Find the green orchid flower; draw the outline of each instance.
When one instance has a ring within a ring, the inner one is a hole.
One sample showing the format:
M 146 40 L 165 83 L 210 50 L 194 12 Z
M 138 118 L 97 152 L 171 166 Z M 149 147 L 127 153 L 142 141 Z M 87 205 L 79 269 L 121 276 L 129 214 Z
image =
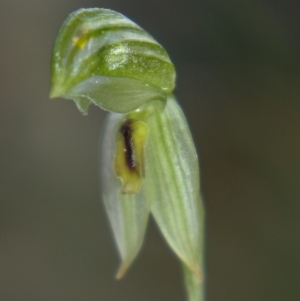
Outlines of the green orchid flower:
M 175 69 L 165 49 L 140 27 L 124 16 L 112 10 L 95 8 L 91 9 L 81 9 L 71 14 L 62 25 L 55 42 L 51 61 L 51 98 L 60 97 L 74 100 L 78 108 L 83 114 L 87 114 L 89 105 L 93 104 L 109 112 L 105 127 L 102 148 L 101 173 L 103 198 L 120 255 L 121 264 L 116 277 L 121 278 L 132 264 L 142 245 L 149 216 L 152 214 L 168 244 L 182 262 L 186 289 L 190 301 L 204 301 L 203 250 L 204 228 L 204 216 L 203 203 L 200 196 L 198 160 L 192 137 L 187 122 L 179 105 L 172 93 L 175 86 Z

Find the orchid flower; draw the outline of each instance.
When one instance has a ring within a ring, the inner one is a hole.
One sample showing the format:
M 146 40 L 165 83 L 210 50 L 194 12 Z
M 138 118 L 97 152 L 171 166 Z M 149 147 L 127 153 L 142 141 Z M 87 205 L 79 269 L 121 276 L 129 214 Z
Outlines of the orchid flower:
M 126 272 L 136 257 L 142 245 L 150 213 L 152 214 L 163 236 L 182 263 L 186 290 L 190 301 L 204 301 L 203 245 L 204 235 L 204 213 L 203 204 L 200 195 L 198 158 L 188 124 L 180 107 L 172 92 L 175 86 L 175 69 L 165 49 L 139 26 L 121 14 L 111 10 L 94 8 L 92 9 L 81 9 L 70 14 L 60 29 L 54 45 L 51 66 L 51 98 L 58 97 L 74 100 L 80 112 L 86 115 L 91 103 L 109 112 L 106 122 L 102 144 L 102 159 L 100 164 L 103 199 L 121 259 L 121 264 L 116 277 L 121 278 Z

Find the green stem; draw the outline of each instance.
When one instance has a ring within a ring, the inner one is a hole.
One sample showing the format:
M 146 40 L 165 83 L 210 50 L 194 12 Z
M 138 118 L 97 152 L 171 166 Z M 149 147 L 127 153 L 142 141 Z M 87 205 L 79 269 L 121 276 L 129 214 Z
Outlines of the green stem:
M 186 292 L 188 297 L 187 301 L 205 301 L 205 295 L 204 280 L 200 281 L 190 269 L 186 267 L 186 265 L 182 263 L 183 273 L 184 277 L 184 281 Z
M 205 217 L 203 205 L 202 198 L 200 198 L 201 200 L 201 204 L 202 226 L 202 239 L 201 243 L 200 266 L 200 270 L 202 274 L 202 280 L 200 281 L 198 277 L 197 277 L 182 261 L 181 264 L 183 271 L 184 284 L 187 296 L 187 300 L 190 301 L 204 301 L 206 300 L 205 291 L 205 284 L 206 284 L 204 260 L 205 250 L 204 245 L 205 247 L 205 228 L 204 223 L 205 225 L 204 219 L 205 221 L 204 215 Z

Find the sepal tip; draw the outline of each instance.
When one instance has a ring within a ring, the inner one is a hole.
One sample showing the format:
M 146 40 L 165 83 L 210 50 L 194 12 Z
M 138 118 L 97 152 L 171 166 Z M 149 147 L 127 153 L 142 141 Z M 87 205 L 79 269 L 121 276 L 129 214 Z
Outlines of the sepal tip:
M 128 264 L 124 262 L 123 262 L 119 268 L 116 274 L 115 278 L 118 280 L 122 279 L 128 270 L 130 266 L 130 264 Z

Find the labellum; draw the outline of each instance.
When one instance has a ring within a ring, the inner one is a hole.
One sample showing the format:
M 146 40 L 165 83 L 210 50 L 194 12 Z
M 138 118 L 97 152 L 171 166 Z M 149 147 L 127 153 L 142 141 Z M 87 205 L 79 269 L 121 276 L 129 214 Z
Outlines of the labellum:
M 152 213 L 162 234 L 182 263 L 186 289 L 190 301 L 203 301 L 203 263 L 204 211 L 200 194 L 199 181 L 198 159 L 189 128 L 183 113 L 172 93 L 175 86 L 175 69 L 166 51 L 147 33 L 133 22 L 122 15 L 111 10 L 94 8 L 78 10 L 70 15 L 62 26 L 55 42 L 52 57 L 51 97 L 61 97 L 74 100 L 82 114 L 87 114 L 89 105 L 94 104 L 105 110 L 109 111 L 102 142 L 102 159 L 100 165 L 103 198 L 122 262 L 116 277 L 121 278 L 133 262 L 142 245 L 149 216 Z
M 128 119 L 121 123 L 117 136 L 116 155 L 115 153 L 114 167 L 116 176 L 121 179 L 123 186 L 121 192 L 127 194 L 133 194 L 137 193 L 140 189 L 142 181 L 145 176 L 145 164 L 144 151 L 147 138 L 148 134 L 148 128 L 147 124 L 142 121 L 132 119 Z

